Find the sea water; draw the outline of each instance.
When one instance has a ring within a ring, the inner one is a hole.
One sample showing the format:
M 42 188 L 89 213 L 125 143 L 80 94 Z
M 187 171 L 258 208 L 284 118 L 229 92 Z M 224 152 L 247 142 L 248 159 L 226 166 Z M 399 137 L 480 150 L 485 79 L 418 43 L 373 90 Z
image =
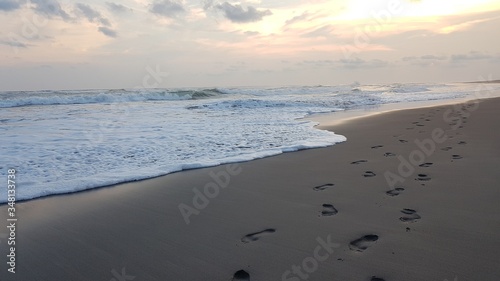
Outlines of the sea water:
M 314 128 L 316 123 L 300 119 L 311 114 L 347 110 L 392 103 L 460 98 L 467 98 L 480 88 L 473 84 L 412 84 L 356 85 L 258 88 L 174 89 L 154 89 L 6 92 L 0 92 L 0 170 L 3 175 L 7 175 L 7 169 L 17 169 L 17 201 L 49 195 L 72 192 L 163 175 L 182 170 L 250 160 L 308 148 L 326 147 L 346 140 L 345 136 Z M 0 194 L 0 202 L 6 202 L 7 194 Z

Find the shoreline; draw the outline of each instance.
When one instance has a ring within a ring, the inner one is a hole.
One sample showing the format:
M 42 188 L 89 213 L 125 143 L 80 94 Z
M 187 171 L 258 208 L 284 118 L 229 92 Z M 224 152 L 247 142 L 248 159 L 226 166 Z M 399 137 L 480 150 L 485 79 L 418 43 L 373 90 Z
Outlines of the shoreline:
M 490 99 L 500 97 L 500 90 L 485 90 L 486 94 L 482 91 L 480 91 L 475 95 L 463 98 L 447 99 L 423 101 L 396 103 L 392 103 L 372 106 L 367 108 L 357 109 L 327 113 L 319 113 L 304 117 L 302 120 L 308 120 L 320 123 L 316 127 L 320 129 L 326 129 L 349 121 L 381 114 L 398 111 L 405 110 L 429 108 L 432 107 L 458 104 L 468 102 L 473 100 Z M 479 84 L 481 82 L 470 82 Z
M 454 280 L 495 280 L 500 273 L 495 265 L 499 260 L 497 234 L 500 229 L 500 212 L 496 202 L 500 192 L 497 187 L 500 177 L 495 171 L 500 153 L 498 145 L 499 133 L 491 129 L 498 120 L 496 112 L 500 98 L 480 100 L 477 111 L 473 107 L 449 105 L 389 112 L 352 120 L 336 125 L 335 132 L 347 136 L 349 141 L 324 148 L 308 149 L 240 163 L 177 172 L 165 176 L 82 192 L 44 197 L 19 203 L 18 253 L 19 257 L 17 280 L 109 280 L 121 272 L 140 280 L 245 280 L 245 271 L 252 280 L 283 280 L 301 277 L 294 270 L 295 265 L 315 280 L 369 280 L 371 276 L 387 280 Z M 442 129 L 450 138 L 440 143 L 438 137 L 433 153 L 423 158 L 425 166 L 413 165 L 414 171 L 402 182 L 390 187 L 383 175 L 390 171 L 397 175 L 399 155 L 406 159 L 419 148 L 414 142 L 432 139 L 434 129 Z M 181 204 L 189 218 L 189 225 L 181 212 Z M 0 271 L 1 279 L 7 278 L 6 271 Z M 3 217 L 7 206 L 0 205 Z M 449 109 L 452 113 L 446 118 L 442 117 Z
M 334 126 L 358 119 L 367 118 L 371 116 L 397 111 L 424 108 L 447 105 L 453 105 L 469 101 L 474 99 L 474 97 L 468 97 L 466 98 L 461 98 L 423 101 L 396 103 L 377 105 L 365 108 L 334 112 L 313 114 L 297 119 L 302 120 L 315 122 L 319 124 L 314 126 L 316 129 L 334 132 L 335 130 Z M 119 185 L 144 181 L 162 177 L 181 172 L 200 169 L 209 168 L 230 164 L 247 162 L 272 157 L 286 153 L 294 152 L 311 149 L 325 148 L 323 147 L 316 147 L 312 148 L 305 148 L 292 151 L 282 151 L 281 153 L 255 158 L 248 160 L 231 162 L 231 161 L 204 167 L 189 168 L 156 176 L 120 182 L 68 192 L 55 193 L 47 195 L 26 199 L 19 199 L 15 202 L 28 202 L 32 200 L 57 196 L 61 196 L 91 191 L 103 188 L 112 188 Z M 500 91 L 488 91 L 488 98 L 493 98 L 500 97 Z M 7 205 L 8 201 L 0 202 L 0 206 Z M 325 146 L 328 147 L 340 144 L 338 143 Z

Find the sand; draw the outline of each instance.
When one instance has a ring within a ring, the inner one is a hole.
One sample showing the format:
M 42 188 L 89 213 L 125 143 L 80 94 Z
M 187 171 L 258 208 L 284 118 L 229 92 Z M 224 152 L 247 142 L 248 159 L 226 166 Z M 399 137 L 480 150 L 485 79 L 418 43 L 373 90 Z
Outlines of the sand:
M 488 99 L 475 103 L 396 111 L 353 120 L 327 128 L 347 137 L 348 141 L 331 147 L 301 151 L 243 163 L 181 172 L 153 179 L 67 195 L 46 197 L 18 204 L 17 253 L 16 274 L 7 273 L 5 262 L 0 274 L 0 280 L 252 280 L 256 281 L 279 280 L 416 280 L 466 280 L 497 281 L 500 277 L 500 169 L 499 99 Z M 5 222 L 6 205 L 0 207 L 1 220 Z M 2 256 L 6 259 L 6 240 L 1 242 Z

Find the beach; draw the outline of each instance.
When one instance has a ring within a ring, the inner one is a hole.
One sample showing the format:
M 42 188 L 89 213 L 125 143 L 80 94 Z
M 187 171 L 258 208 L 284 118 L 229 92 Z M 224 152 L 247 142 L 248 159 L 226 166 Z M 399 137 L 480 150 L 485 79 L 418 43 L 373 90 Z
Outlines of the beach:
M 355 119 L 332 126 L 324 125 L 319 127 L 347 137 L 347 141 L 329 147 L 304 150 L 246 162 L 179 172 L 156 178 L 71 194 L 40 198 L 16 204 L 16 274 L 10 274 L 5 268 L 0 271 L 0 280 L 252 280 L 256 281 L 279 280 L 409 280 L 497 281 L 500 275 L 500 222 L 499 189 L 500 133 L 498 129 L 500 97 L 449 105 L 394 111 Z M 1 205 L 0 212 L 2 221 L 6 221 L 8 205 Z M 5 238 L 0 245 L 6 250 Z

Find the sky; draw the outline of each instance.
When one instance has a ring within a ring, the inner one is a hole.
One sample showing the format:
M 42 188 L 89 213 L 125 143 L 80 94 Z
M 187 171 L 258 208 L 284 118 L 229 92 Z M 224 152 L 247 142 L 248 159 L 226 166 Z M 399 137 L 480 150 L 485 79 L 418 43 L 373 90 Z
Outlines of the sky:
M 25 90 L 153 88 L 314 85 L 363 84 L 474 81 L 489 77 L 495 79 L 500 78 L 500 1 L 496 0 L 334 0 L 266 0 L 228 1 L 206 0 L 111 0 L 107 1 L 33 0 L 0 0 L 0 91 Z

